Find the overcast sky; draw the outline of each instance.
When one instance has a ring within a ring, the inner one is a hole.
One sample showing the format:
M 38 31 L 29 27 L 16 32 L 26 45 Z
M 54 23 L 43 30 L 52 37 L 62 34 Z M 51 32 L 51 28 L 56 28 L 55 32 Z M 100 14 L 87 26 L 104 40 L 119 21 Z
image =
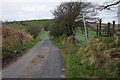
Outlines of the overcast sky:
M 0 3 L 0 20 L 5 21 L 5 20 L 9 21 L 13 21 L 13 20 L 17 21 L 22 20 L 26 20 L 41 19 L 52 19 L 53 17 L 51 11 L 52 9 L 53 11 L 56 7 L 58 5 L 62 2 L 67 1 L 71 1 L 69 0 L 1 0 Z M 107 10 L 104 10 L 100 12 L 98 12 L 98 16 L 103 19 L 103 22 L 112 22 L 112 20 L 114 20 L 118 22 L 116 15 L 117 16 L 118 9 L 116 8 L 109 11 Z M 103 4 L 104 2 L 104 0 L 90 0 L 88 1 L 92 2 L 90 1 L 98 3 L 99 4 Z M 71 0 L 74 1 L 76 0 Z

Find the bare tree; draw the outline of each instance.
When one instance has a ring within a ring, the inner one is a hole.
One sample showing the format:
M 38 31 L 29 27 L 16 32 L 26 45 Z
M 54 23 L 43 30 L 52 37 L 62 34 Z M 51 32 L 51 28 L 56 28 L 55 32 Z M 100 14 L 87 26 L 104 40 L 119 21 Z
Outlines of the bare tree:
M 110 0 L 112 1 L 107 0 L 109 1 L 105 1 L 103 5 L 100 5 L 99 10 L 101 11 L 105 9 L 109 10 L 120 3 L 120 0 Z
M 95 16 L 97 14 L 93 4 L 92 4 L 88 2 L 84 2 L 78 1 L 80 2 L 63 2 L 58 6 L 57 7 L 52 13 L 53 13 L 55 22 L 56 25 L 54 26 L 59 26 L 54 28 L 56 28 L 60 27 L 64 29 L 65 29 L 63 33 L 64 33 L 68 36 L 74 35 L 76 30 L 79 25 L 80 21 L 82 24 L 83 20 L 82 17 L 84 16 L 82 15 L 84 12 L 85 18 L 88 22 L 89 21 L 96 19 L 96 18 L 92 16 Z
M 33 25 L 32 26 L 28 26 L 26 30 L 27 30 L 27 32 L 31 34 L 34 39 L 36 39 L 39 34 L 41 31 L 41 26 Z

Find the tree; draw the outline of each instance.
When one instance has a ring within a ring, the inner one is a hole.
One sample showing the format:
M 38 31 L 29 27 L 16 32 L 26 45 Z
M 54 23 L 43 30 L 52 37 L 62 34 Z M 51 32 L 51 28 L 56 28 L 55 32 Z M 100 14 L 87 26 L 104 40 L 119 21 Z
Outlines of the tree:
M 85 16 L 85 18 L 88 22 L 89 21 L 97 19 L 94 17 L 92 17 L 96 15 L 96 11 L 94 5 L 92 3 L 88 2 L 84 2 L 78 1 L 80 2 L 63 2 L 58 6 L 57 7 L 52 13 L 53 13 L 54 17 L 55 28 L 57 28 L 63 31 L 62 32 L 62 34 L 66 34 L 68 37 L 74 35 L 76 31 L 76 29 L 77 29 L 79 25 L 78 24 L 83 22 L 82 16 L 83 18 L 83 12 Z M 61 32 L 58 30 L 57 31 L 58 34 L 60 32 L 61 35 Z
M 41 27 L 36 25 L 32 26 L 27 27 L 27 29 L 26 29 L 28 33 L 30 33 L 33 37 L 35 40 L 41 31 Z
M 120 4 L 120 0 L 114 0 L 108 1 L 110 0 L 106 1 L 105 1 L 103 5 L 100 5 L 100 9 L 99 7 L 100 11 L 101 11 L 105 9 L 108 9 L 109 10 L 113 7 L 119 4 Z

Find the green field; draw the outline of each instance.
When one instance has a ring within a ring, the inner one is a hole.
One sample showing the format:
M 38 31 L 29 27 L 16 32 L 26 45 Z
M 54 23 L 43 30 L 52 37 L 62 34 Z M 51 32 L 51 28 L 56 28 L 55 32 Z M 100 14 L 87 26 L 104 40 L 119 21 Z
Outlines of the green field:
M 10 23 L 6 23 L 8 24 L 4 23 L 7 25 L 11 27 L 13 27 L 24 31 L 24 29 L 25 31 L 27 27 L 32 26 L 38 26 L 42 27 L 44 24 L 49 22 L 53 20 L 51 19 L 45 19 L 41 20 L 32 20 L 20 21 L 18 21 L 23 23 L 23 24 L 27 24 L 27 26 L 23 25 L 19 23 L 14 23 L 16 22 Z
M 22 21 L 24 23 L 30 25 L 42 25 L 51 21 L 53 19 L 45 19 L 41 20 L 34 20 Z
M 7 24 L 8 26 L 22 30 L 25 30 L 26 28 L 26 26 L 19 24 L 14 23 L 11 23 Z
M 82 30 L 78 29 L 76 32 L 75 38 L 81 42 L 79 43 L 82 43 L 86 41 L 85 36 L 85 32 L 82 32 Z M 88 38 L 89 40 L 94 39 L 95 35 L 96 37 L 96 32 L 91 29 L 89 29 L 88 32 L 89 36 L 88 34 Z

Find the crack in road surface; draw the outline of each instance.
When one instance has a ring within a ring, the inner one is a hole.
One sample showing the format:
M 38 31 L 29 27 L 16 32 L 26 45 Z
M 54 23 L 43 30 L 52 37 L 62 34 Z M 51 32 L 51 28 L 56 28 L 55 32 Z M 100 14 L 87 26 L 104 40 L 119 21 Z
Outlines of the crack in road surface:
M 47 32 L 46 35 L 43 40 L 33 47 L 27 54 L 27 55 L 24 56 L 12 65 L 2 71 L 2 77 L 5 78 L 61 78 L 61 74 L 63 78 L 64 76 L 63 65 L 62 61 L 61 56 L 56 46 L 49 40 Z

